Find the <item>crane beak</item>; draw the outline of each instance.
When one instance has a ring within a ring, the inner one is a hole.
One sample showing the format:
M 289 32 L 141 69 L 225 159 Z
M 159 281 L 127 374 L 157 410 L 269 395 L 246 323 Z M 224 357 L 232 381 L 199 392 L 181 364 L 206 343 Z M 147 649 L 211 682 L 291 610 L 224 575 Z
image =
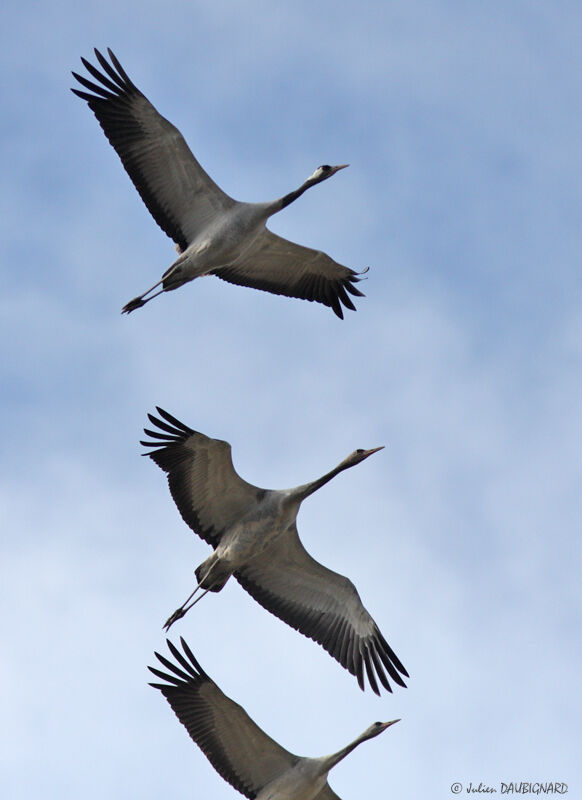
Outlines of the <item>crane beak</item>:
M 402 720 L 398 719 L 396 719 L 394 720 L 383 723 L 383 727 L 382 730 L 384 730 Z
M 364 458 L 368 457 L 374 453 L 379 451 L 385 448 L 385 446 L 381 446 L 365 451 Z
M 349 164 L 343 164 L 341 165 L 340 165 L 332 167 L 332 174 L 334 174 L 338 171 L 345 168 L 349 167 Z

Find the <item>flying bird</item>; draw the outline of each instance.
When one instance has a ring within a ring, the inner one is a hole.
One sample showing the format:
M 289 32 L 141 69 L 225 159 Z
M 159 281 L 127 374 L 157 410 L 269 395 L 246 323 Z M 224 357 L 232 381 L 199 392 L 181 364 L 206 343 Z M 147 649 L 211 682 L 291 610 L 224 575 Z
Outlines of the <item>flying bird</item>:
M 156 658 L 171 672 L 165 672 L 153 667 L 147 668 L 166 683 L 149 684 L 162 692 L 179 720 L 219 774 L 237 790 L 252 800 L 341 800 L 327 782 L 328 772 L 363 742 L 377 736 L 399 720 L 373 723 L 352 742 L 333 754 L 317 758 L 300 757 L 289 752 L 270 737 L 253 721 L 242 707 L 225 695 L 200 666 L 185 641 L 181 639 L 185 657 L 171 641 L 166 641 L 177 664 L 156 652 Z
M 179 130 L 161 115 L 130 79 L 112 51 L 108 48 L 110 62 L 95 48 L 95 55 L 102 71 L 82 57 L 82 63 L 98 84 L 74 72 L 73 77 L 89 92 L 71 89 L 76 95 L 87 102 L 148 209 L 159 226 L 175 243 L 179 256 L 151 288 L 125 305 L 122 311 L 128 314 L 163 292 L 173 290 L 194 279 L 206 275 L 215 275 L 228 282 L 277 294 L 319 302 L 332 308 L 337 316 L 343 319 L 342 305 L 355 311 L 350 295 L 364 296 L 355 286 L 362 274 L 339 264 L 324 253 L 287 241 L 265 228 L 267 219 L 293 202 L 312 186 L 327 179 L 349 165 L 321 166 L 297 189 L 271 202 L 247 203 L 236 201 L 220 189 L 198 163 Z
M 364 690 L 364 668 L 373 692 L 380 694 L 376 677 L 388 692 L 392 690 L 385 672 L 402 687 L 406 686 L 402 677 L 408 674 L 362 603 L 355 587 L 349 579 L 327 568 L 312 558 L 301 543 L 296 526 L 296 518 L 302 501 L 339 473 L 359 463 L 382 448 L 354 451 L 331 471 L 314 481 L 291 489 L 269 490 L 256 487 L 243 480 L 234 469 L 230 444 L 195 431 L 157 406 L 161 419 L 149 414 L 148 419 L 158 430 L 143 429 L 153 441 L 141 441 L 142 445 L 152 449 L 145 453 L 167 474 L 170 491 L 182 517 L 192 530 L 215 549 L 195 571 L 198 586 L 164 624 L 167 629 L 207 593 L 220 591 L 232 574 L 250 595 L 269 611 L 303 634 L 321 644 L 333 658 L 357 678 L 360 688 Z M 193 601 L 199 589 L 205 590 Z

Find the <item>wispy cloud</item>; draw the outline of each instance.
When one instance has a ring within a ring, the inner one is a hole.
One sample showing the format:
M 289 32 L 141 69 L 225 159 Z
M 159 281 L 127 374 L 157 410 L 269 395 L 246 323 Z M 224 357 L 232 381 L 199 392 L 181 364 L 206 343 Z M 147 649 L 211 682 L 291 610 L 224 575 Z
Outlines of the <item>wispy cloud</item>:
M 128 1 L 123 6 L 10 8 L 3 59 L 9 120 L 1 135 L 6 186 L 2 201 L 4 284 L 1 306 L 3 589 L 2 703 L 7 721 L 0 757 L 10 800 L 34 796 L 233 797 L 146 682 L 153 651 L 164 646 L 161 623 L 193 587 L 193 569 L 209 550 L 179 519 L 161 473 L 138 454 L 146 413 L 159 403 L 194 427 L 230 441 L 239 472 L 258 485 L 281 487 L 314 478 L 356 447 L 388 447 L 311 498 L 298 518 L 301 536 L 313 555 L 351 578 L 411 674 L 410 687 L 382 700 L 365 693 L 321 649 L 260 609 L 236 584 L 207 599 L 178 627 L 211 676 L 286 747 L 313 756 L 340 746 L 373 719 L 403 718 L 403 723 L 341 765 L 331 782 L 340 796 L 445 797 L 453 780 L 564 779 L 574 792 L 579 705 L 574 692 L 581 647 L 573 610 L 579 607 L 580 429 L 580 129 L 579 8 L 566 2 L 557 17 L 553 6 L 385 4 L 159 3 L 146 7 Z M 93 44 L 112 47 L 159 110 L 177 123 L 213 178 L 238 199 L 269 199 L 297 185 L 319 163 L 349 161 L 353 166 L 272 220 L 272 229 L 355 267 L 372 266 L 357 311 L 341 323 L 326 309 L 208 280 L 195 282 L 125 319 L 120 306 L 158 279 L 174 252 L 146 211 L 92 116 L 68 91 L 70 75 Z

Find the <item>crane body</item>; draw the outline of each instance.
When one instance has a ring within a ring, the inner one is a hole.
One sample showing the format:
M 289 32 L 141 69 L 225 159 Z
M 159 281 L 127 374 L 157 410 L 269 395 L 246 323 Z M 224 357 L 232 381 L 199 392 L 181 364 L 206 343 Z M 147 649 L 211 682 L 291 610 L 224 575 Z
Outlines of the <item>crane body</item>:
M 213 553 L 195 569 L 197 585 L 186 600 L 164 623 L 167 630 L 207 593 L 220 591 L 232 574 L 249 594 L 269 611 L 322 646 L 364 686 L 364 670 L 374 692 L 379 694 L 378 679 L 387 691 L 392 691 L 386 673 L 402 687 L 408 674 L 363 604 L 355 587 L 349 579 L 329 569 L 312 558 L 300 540 L 296 523 L 297 514 L 303 501 L 340 473 L 360 463 L 382 447 L 355 450 L 332 469 L 317 479 L 290 489 L 278 490 L 260 488 L 243 480 L 234 468 L 230 446 L 227 442 L 209 437 L 189 427 L 158 406 L 159 417 L 147 415 L 155 429 L 144 429 L 149 439 L 140 443 L 148 449 L 145 453 L 166 473 L 171 494 L 182 517 L 192 530 L 213 547 Z
M 121 312 L 129 314 L 163 292 L 174 290 L 198 277 L 214 275 L 228 282 L 277 294 L 319 302 L 331 308 L 338 317 L 343 318 L 343 307 L 356 310 L 350 296 L 364 296 L 355 285 L 367 269 L 359 272 L 339 264 L 323 252 L 296 244 L 272 233 L 265 225 L 268 218 L 293 202 L 311 187 L 327 179 L 349 165 L 321 165 L 295 190 L 271 202 L 249 203 L 234 200 L 211 179 L 194 156 L 179 130 L 159 113 L 129 77 L 112 51 L 108 49 L 109 61 L 95 48 L 95 54 L 101 70 L 82 57 L 82 63 L 94 80 L 72 73 L 84 90 L 73 88 L 73 93 L 87 102 L 149 211 L 159 226 L 174 242 L 179 255 L 154 285 L 124 306 Z

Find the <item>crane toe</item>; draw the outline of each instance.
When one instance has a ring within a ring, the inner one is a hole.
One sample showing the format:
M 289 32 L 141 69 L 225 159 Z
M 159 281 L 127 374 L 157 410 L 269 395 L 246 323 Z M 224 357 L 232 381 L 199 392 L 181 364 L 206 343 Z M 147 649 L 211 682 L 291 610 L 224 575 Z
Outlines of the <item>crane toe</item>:
M 126 304 L 122 309 L 122 313 L 128 314 L 137 309 L 145 305 L 145 301 L 142 296 L 135 298 Z

